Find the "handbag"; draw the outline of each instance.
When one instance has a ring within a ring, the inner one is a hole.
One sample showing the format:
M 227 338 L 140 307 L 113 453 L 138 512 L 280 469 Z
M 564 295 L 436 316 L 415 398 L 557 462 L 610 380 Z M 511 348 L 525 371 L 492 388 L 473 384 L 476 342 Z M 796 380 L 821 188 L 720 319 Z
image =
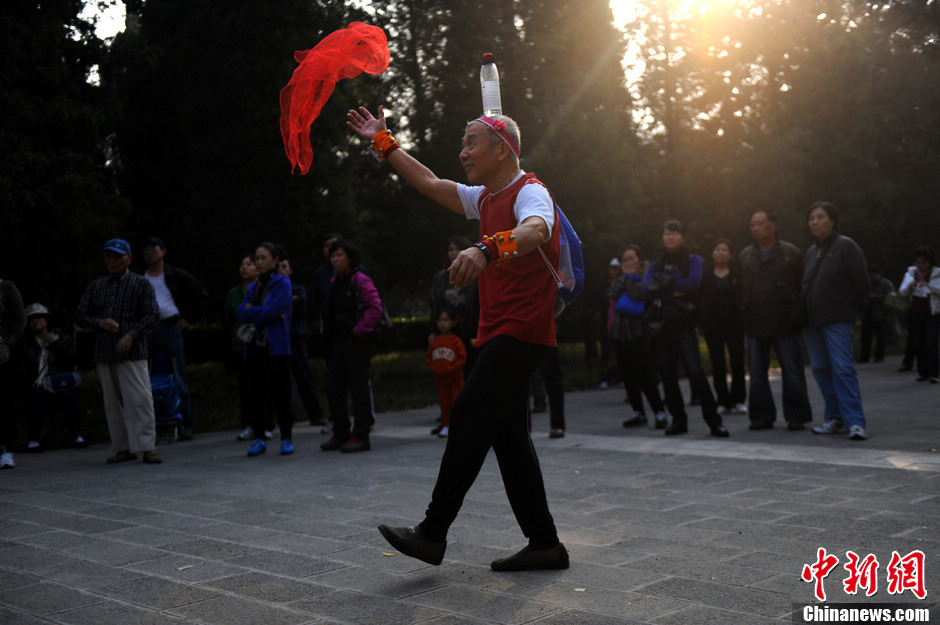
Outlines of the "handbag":
M 67 372 L 65 373 L 51 374 L 46 376 L 43 380 L 43 387 L 47 392 L 54 393 L 59 393 L 67 391 L 73 391 L 81 386 L 81 378 L 78 372 Z
M 620 296 L 615 305 L 615 310 L 619 313 L 634 317 L 642 317 L 644 310 L 644 305 L 643 301 L 638 301 L 632 298 L 625 292 L 620 295 Z
M 254 324 L 248 323 L 241 324 L 236 328 L 235 333 L 236 339 L 246 344 L 251 344 L 255 340 L 258 328 Z

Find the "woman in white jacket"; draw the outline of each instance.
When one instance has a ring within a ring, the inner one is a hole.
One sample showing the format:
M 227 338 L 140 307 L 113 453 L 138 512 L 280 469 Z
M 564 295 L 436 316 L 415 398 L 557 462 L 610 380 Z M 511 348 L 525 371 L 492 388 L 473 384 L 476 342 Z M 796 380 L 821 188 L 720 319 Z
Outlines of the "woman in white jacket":
M 914 254 L 914 265 L 908 268 L 898 292 L 911 297 L 911 311 L 908 331 L 917 356 L 918 374 L 918 381 L 929 381 L 933 384 L 937 384 L 940 373 L 940 352 L 938 352 L 938 336 L 940 336 L 940 267 L 936 267 L 936 254 L 930 246 L 921 246 Z

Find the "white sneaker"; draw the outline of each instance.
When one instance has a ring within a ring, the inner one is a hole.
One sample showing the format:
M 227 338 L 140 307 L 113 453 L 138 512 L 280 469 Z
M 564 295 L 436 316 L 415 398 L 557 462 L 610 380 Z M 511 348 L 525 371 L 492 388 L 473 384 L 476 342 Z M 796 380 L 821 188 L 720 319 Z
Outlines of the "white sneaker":
M 254 440 L 254 431 L 252 427 L 248 426 L 243 429 L 237 436 L 237 440 L 243 441 Z
M 444 427 L 438 432 L 437 436 L 440 438 L 447 438 L 449 433 L 449 429 L 448 427 Z
M 0 469 L 4 469 L 11 468 L 15 467 L 14 457 L 12 452 L 7 452 L 5 447 L 0 447 Z
M 862 426 L 856 425 L 852 425 L 849 429 L 850 434 L 849 435 L 850 440 L 867 440 L 867 435 L 865 430 Z
M 724 406 L 718 406 L 716 410 L 717 414 L 719 415 L 723 415 L 727 413 L 728 409 Z
M 273 435 L 273 431 L 271 430 L 265 430 L 264 433 L 264 440 L 270 440 Z
M 847 431 L 841 419 L 826 419 L 818 426 L 813 427 L 812 430 L 815 434 L 831 434 L 842 433 Z
M 745 414 L 749 411 L 746 405 L 742 403 L 738 403 L 733 406 L 732 412 L 740 414 Z

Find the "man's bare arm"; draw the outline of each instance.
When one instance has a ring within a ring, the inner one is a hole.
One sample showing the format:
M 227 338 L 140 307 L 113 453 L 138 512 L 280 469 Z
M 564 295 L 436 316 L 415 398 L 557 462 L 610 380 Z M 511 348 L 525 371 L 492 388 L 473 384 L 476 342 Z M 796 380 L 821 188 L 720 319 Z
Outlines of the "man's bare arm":
M 387 160 L 406 181 L 413 186 L 422 194 L 454 212 L 464 216 L 465 212 L 457 190 L 457 182 L 438 178 L 431 170 L 399 148 L 388 155 Z M 384 113 L 384 109 L 381 105 L 378 110 L 378 117 L 374 117 L 365 107 L 360 107 L 358 111 L 349 110 L 347 125 L 362 138 L 369 141 L 378 133 L 387 128 Z

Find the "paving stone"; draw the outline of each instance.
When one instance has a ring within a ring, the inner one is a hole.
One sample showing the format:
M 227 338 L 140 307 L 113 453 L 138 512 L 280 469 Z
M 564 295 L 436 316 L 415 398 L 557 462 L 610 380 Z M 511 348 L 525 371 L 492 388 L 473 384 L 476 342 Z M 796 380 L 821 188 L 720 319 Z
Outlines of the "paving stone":
M 230 560 L 226 563 L 209 561 L 181 555 L 168 555 L 170 556 L 126 566 L 128 570 L 160 576 L 172 580 L 193 583 L 200 582 L 244 572 L 245 567 L 233 565 Z
M 321 618 L 356 623 L 421 623 L 444 614 L 444 612 L 432 606 L 414 604 L 404 601 L 396 601 L 379 596 L 347 591 L 335 591 L 325 594 L 292 602 L 290 607 Z
M 791 607 L 791 600 L 785 595 L 747 588 L 736 587 L 728 584 L 721 584 L 683 578 L 673 578 L 651 584 L 642 589 L 642 593 L 674 599 L 682 599 L 715 607 L 724 608 L 778 618 L 788 613 Z
M 257 572 L 247 572 L 242 574 L 212 580 L 199 585 L 209 589 L 218 589 L 237 596 L 254 598 L 270 603 L 287 603 L 301 599 L 332 592 L 333 588 L 310 581 L 303 581 Z
M 173 542 L 158 546 L 158 548 L 167 551 L 209 560 L 222 560 L 242 556 L 258 555 L 266 551 L 258 548 L 247 547 L 238 543 L 208 538 L 195 538 L 187 541 Z
M 63 625 L 182 625 L 183 621 L 177 617 L 116 601 L 105 601 L 94 605 L 70 610 L 49 616 L 53 622 Z
M 940 578 L 937 521 L 940 516 L 940 455 L 922 452 L 935 419 L 927 393 L 913 383 L 899 396 L 895 376 L 872 367 L 862 372 L 871 437 L 863 446 L 841 438 L 748 431 L 746 417 L 726 419 L 733 437 L 721 442 L 709 437 L 703 421 L 693 416 L 689 437 L 665 438 L 659 431 L 624 432 L 622 393 L 572 392 L 566 399 L 571 426 L 565 439 L 548 440 L 545 419 L 536 419 L 534 436 L 556 525 L 572 557 L 570 570 L 509 573 L 491 572 L 489 562 L 526 544 L 507 502 L 495 456 L 490 453 L 450 533 L 445 562 L 436 568 L 394 552 L 374 529 L 377 524 L 412 525 L 421 520 L 435 482 L 443 445 L 428 435 L 435 407 L 379 416 L 372 452 L 354 457 L 318 453 L 319 429 L 297 427 L 295 457 L 266 456 L 252 463 L 232 432 L 199 434 L 194 442 L 160 448 L 167 461 L 157 473 L 142 465 L 105 467 L 106 445 L 83 455 L 65 450 L 18 458 L 18 470 L 0 486 L 0 594 L 0 623 L 195 624 L 228 623 L 436 623 L 441 625 L 582 624 L 786 623 L 793 606 L 812 602 L 812 586 L 798 579 L 803 565 L 813 561 L 820 546 L 843 559 L 845 550 L 876 554 L 884 568 L 891 552 L 925 551 L 927 580 Z M 888 596 L 882 589 L 874 599 L 887 603 L 912 602 L 912 595 Z M 842 592 L 840 571 L 826 581 L 830 597 Z M 63 593 L 67 601 L 48 615 L 53 596 Z M 892 427 L 899 410 L 913 427 Z M 817 388 L 810 387 L 814 410 L 821 406 Z
M 289 576 L 299 579 L 327 571 L 345 567 L 347 564 L 323 558 L 298 555 L 279 551 L 267 550 L 251 555 L 232 558 L 227 562 L 241 567 L 254 569 L 265 572 Z
M 168 613 L 210 625 L 231 625 L 236 623 L 240 625 L 298 625 L 310 622 L 309 616 L 300 612 L 279 607 L 265 603 L 226 595 L 221 595 L 213 598 L 171 609 Z
M 624 592 L 602 587 L 571 583 L 567 580 L 563 580 L 523 593 L 527 596 L 555 607 L 562 607 L 640 620 L 645 620 L 657 615 L 676 610 L 687 604 L 683 601 L 672 598 L 655 598 L 631 592 Z
M 746 612 L 735 612 L 704 605 L 697 604 L 684 607 L 674 612 L 656 618 L 650 621 L 656 625 L 681 625 L 714 623 L 724 625 L 785 625 L 793 622 L 788 619 L 779 619 L 757 615 Z
M 38 583 L 41 580 L 35 576 L 9 570 L 0 569 L 0 589 L 6 589 Z
M 0 590 L 0 605 L 5 605 L 38 616 L 45 616 L 68 609 L 95 604 L 102 602 L 101 598 L 72 589 L 53 582 L 43 581 L 35 584 Z
M 7 625 L 47 625 L 53 621 L 38 617 L 19 611 L 0 606 L 0 623 Z
M 184 583 L 170 581 L 159 577 L 138 575 L 138 576 L 98 588 L 99 594 L 158 610 L 165 610 L 215 597 L 219 594 L 210 590 Z

